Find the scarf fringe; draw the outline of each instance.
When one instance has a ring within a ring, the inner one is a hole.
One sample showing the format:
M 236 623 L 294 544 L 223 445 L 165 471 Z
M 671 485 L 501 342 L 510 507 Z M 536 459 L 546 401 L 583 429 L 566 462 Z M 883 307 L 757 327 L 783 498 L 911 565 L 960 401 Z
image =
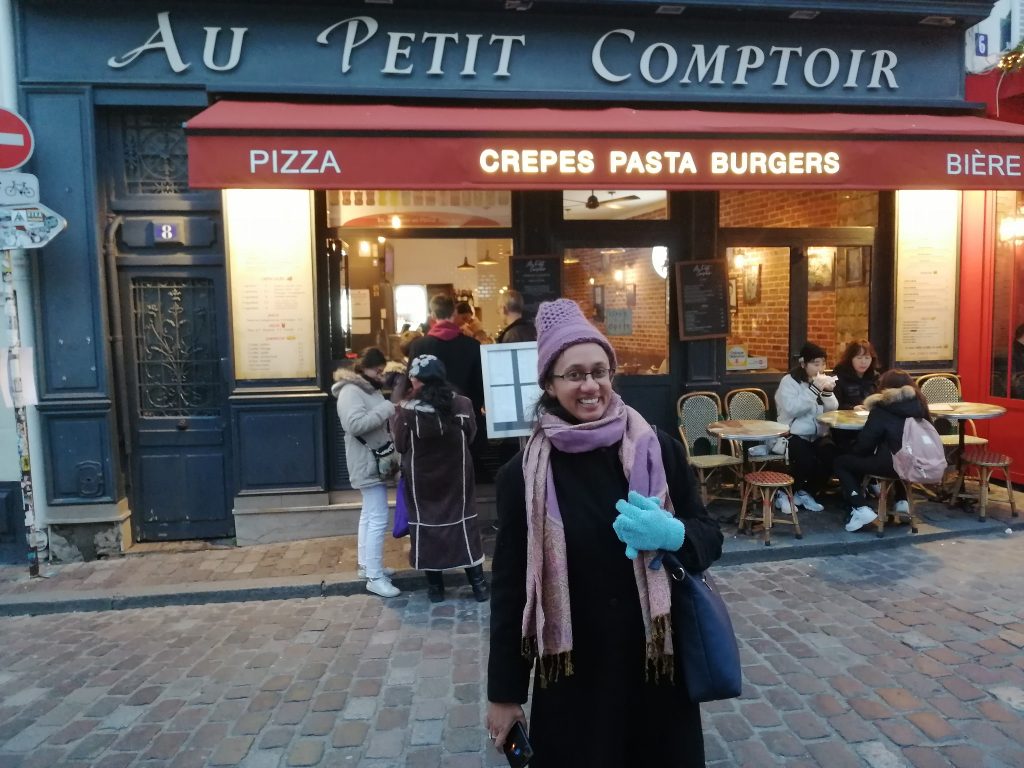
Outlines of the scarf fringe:
M 536 637 L 522 638 L 521 652 L 524 658 L 531 664 L 536 664 L 537 675 L 541 688 L 547 688 L 548 684 L 557 682 L 560 676 L 567 677 L 574 675 L 574 666 L 571 650 L 551 655 L 537 656 Z
M 671 651 L 666 650 L 666 638 L 671 636 L 671 625 L 670 616 L 666 614 L 653 618 L 651 630 L 651 638 L 646 647 L 646 661 L 644 675 L 645 682 L 658 684 L 666 681 L 670 683 L 675 683 L 675 669 L 674 656 Z

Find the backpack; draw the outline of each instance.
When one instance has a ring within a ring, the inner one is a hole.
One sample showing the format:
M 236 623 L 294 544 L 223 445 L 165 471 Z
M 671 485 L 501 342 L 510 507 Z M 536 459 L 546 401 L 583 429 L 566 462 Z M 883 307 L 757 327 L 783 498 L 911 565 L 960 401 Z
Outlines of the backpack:
M 905 418 L 901 448 L 893 456 L 893 464 L 897 475 L 905 481 L 917 483 L 932 484 L 941 482 L 947 467 L 944 448 L 939 435 L 930 421 L 922 418 Z

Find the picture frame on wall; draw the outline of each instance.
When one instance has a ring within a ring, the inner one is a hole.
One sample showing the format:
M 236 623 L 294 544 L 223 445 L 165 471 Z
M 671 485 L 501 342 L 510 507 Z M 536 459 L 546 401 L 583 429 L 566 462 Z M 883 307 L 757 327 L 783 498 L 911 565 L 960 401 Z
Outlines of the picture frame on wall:
M 862 247 L 848 247 L 846 250 L 845 273 L 845 282 L 846 286 L 859 286 L 864 285 L 865 280 L 864 269 L 864 252 Z
M 744 290 L 743 292 L 745 304 L 759 304 L 761 297 L 761 264 L 749 264 L 745 267 L 744 276 Z
M 739 277 L 731 277 L 729 281 L 729 306 L 731 313 L 736 314 L 738 313 L 738 303 L 739 281 Z
M 820 291 L 835 290 L 835 248 L 809 248 L 807 256 L 808 291 Z

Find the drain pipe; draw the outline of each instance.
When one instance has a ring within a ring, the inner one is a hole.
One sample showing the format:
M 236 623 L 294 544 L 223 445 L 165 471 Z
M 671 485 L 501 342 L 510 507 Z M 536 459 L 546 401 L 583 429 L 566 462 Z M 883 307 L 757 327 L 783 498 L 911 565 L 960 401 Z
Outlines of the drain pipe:
M 122 456 L 127 466 L 121 468 L 127 494 L 131 486 L 131 460 L 133 448 L 126 374 L 121 306 L 118 285 L 116 235 L 123 222 L 123 217 L 119 215 L 108 215 L 103 240 L 109 330 L 108 339 L 112 354 L 114 393 L 114 406 L 121 435 Z

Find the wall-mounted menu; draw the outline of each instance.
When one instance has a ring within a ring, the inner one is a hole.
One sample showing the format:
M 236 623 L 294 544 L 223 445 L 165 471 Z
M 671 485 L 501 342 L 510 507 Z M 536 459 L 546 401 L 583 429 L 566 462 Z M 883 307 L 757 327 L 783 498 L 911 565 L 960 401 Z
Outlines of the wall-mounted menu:
M 561 258 L 553 256 L 532 256 L 511 258 L 511 287 L 522 294 L 528 315 L 535 316 L 538 307 L 541 302 L 557 299 L 561 296 Z
M 678 262 L 675 267 L 679 329 L 681 339 L 699 339 L 728 336 L 730 317 L 728 298 L 728 272 L 725 260 Z
M 960 196 L 958 191 L 902 191 L 897 192 L 897 242 L 895 316 L 895 365 L 903 367 L 918 367 L 922 364 L 951 364 L 955 355 Z
M 315 335 L 315 300 L 313 282 L 310 193 L 304 190 L 226 190 L 224 200 L 229 266 L 235 376 L 239 380 L 300 379 L 314 378 L 316 374 Z

